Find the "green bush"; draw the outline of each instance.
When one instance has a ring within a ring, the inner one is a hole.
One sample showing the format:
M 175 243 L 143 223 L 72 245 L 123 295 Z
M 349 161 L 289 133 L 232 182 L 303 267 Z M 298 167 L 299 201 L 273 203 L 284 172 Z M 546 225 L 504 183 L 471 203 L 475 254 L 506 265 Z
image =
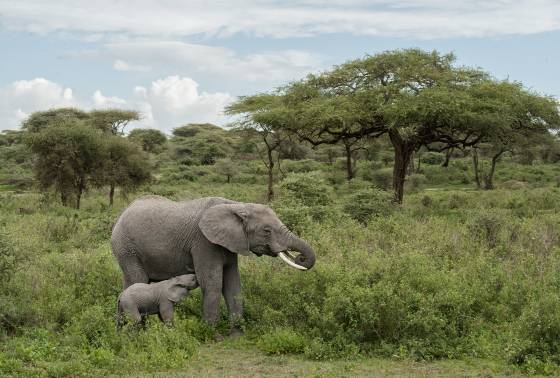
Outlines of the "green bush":
M 392 202 L 393 198 L 391 194 L 385 191 L 373 188 L 360 190 L 349 196 L 344 204 L 344 210 L 349 216 L 358 221 L 365 224 L 370 219 L 374 217 L 388 216 L 395 210 L 395 206 Z
M 416 173 L 409 176 L 406 181 L 407 185 L 407 189 L 414 191 L 416 191 L 420 189 L 426 184 L 427 180 L 425 175 Z
M 422 153 L 421 157 L 420 159 L 422 163 L 432 165 L 439 165 L 443 163 L 445 159 L 445 157 L 442 153 L 434 152 L 429 151 L 429 152 Z
M 393 172 L 392 168 L 386 168 L 373 171 L 370 178 L 374 185 L 382 189 L 389 190 L 392 186 Z
M 283 196 L 295 199 L 305 206 L 325 206 L 329 204 L 330 200 L 329 196 L 331 191 L 331 189 L 326 183 L 322 175 L 316 171 L 311 173 L 291 173 L 280 183 L 280 187 Z
M 300 354 L 304 352 L 305 345 L 308 343 L 305 337 L 290 329 L 276 329 L 263 335 L 260 339 L 258 343 L 259 348 L 268 354 Z

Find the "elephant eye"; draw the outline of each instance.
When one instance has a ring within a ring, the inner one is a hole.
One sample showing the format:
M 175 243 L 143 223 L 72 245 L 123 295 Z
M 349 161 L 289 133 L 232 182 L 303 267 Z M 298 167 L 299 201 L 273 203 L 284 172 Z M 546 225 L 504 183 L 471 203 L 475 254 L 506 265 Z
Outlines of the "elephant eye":
M 266 227 L 265 226 L 264 231 L 267 235 L 271 234 L 272 230 L 270 229 L 272 228 Z

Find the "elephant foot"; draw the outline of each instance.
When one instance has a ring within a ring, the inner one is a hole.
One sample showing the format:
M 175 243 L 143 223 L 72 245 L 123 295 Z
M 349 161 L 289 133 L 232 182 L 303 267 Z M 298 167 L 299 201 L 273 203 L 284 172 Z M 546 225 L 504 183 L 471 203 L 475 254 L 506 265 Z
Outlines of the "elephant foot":
M 244 332 L 239 328 L 235 327 L 230 330 L 229 337 L 233 338 L 237 338 L 243 336 L 244 334 Z

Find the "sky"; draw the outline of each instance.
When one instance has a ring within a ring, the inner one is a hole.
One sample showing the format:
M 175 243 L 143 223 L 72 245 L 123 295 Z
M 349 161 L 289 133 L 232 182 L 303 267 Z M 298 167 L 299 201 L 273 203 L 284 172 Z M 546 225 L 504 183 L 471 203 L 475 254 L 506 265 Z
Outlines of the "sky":
M 0 129 L 17 129 L 25 118 L 34 111 L 70 106 L 86 109 L 121 108 L 138 110 L 143 118 L 129 128 L 156 128 L 168 133 L 174 128 L 189 123 L 211 122 L 223 126 L 229 121 L 222 109 L 239 96 L 265 92 L 314 72 L 321 72 L 345 61 L 388 50 L 413 47 L 456 53 L 458 64 L 483 68 L 497 78 L 521 81 L 528 89 L 560 98 L 560 0 L 327 0 L 225 0 L 221 1 L 179 0 L 86 0 L 0 0 Z

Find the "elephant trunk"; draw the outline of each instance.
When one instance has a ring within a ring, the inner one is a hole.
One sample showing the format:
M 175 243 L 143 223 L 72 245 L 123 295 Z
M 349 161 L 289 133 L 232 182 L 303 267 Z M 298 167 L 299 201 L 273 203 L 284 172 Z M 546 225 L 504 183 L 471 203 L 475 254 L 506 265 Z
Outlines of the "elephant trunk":
M 280 256 L 284 261 L 293 267 L 304 270 L 310 269 L 314 266 L 316 258 L 315 253 L 311 247 L 303 240 L 291 233 L 289 233 L 289 238 L 288 249 L 299 252 L 297 256 L 293 257 L 293 261 L 289 260 L 285 255 L 281 253 Z

